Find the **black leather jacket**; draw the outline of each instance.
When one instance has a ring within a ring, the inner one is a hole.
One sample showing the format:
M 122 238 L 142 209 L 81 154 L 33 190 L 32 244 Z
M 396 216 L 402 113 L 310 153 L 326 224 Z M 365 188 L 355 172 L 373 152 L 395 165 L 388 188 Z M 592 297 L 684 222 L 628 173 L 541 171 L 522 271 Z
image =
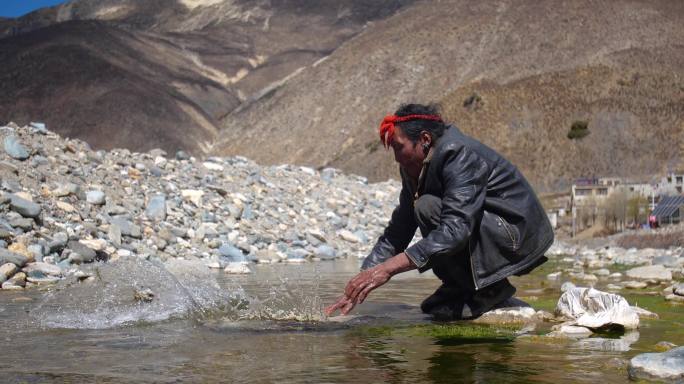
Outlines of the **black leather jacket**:
M 464 279 L 463 265 L 467 265 L 471 279 L 470 286 L 478 290 L 514 274 L 519 275 L 527 273 L 545 261 L 544 253 L 553 243 L 553 231 L 547 216 L 532 188 L 517 168 L 492 149 L 464 134 L 454 126 L 450 126 L 432 148 L 416 188 L 402 171 L 402 187 L 399 204 L 393 212 L 389 224 L 371 252 L 364 261 L 362 269 L 368 268 L 404 251 L 421 272 L 439 264 L 442 271 L 438 276 L 443 280 Z M 442 206 L 439 226 L 425 237 L 407 249 L 417 228 L 414 212 L 414 198 L 424 194 L 429 194 L 441 198 Z M 443 267 L 452 264 L 453 274 L 449 273 L 449 267 Z

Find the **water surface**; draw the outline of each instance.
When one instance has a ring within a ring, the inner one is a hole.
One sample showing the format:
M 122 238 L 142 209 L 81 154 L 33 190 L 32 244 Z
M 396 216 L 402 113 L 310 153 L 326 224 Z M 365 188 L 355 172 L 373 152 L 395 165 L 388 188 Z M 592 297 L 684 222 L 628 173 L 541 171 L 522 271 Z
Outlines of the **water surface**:
M 458 382 L 545 383 L 624 383 L 627 378 L 624 362 L 638 353 L 654 351 L 656 342 L 663 341 L 684 345 L 684 307 L 667 304 L 660 296 L 646 293 L 626 294 L 629 301 L 660 314 L 659 320 L 644 320 L 637 334 L 597 337 L 580 342 L 558 341 L 550 342 L 538 337 L 511 338 L 511 333 L 460 336 L 437 334 L 428 330 L 438 326 L 419 312 L 420 301 L 440 285 L 433 275 L 413 272 L 397 276 L 354 311 L 353 316 L 325 320 L 320 309 L 334 300 L 359 267 L 357 259 L 295 265 L 255 265 L 251 275 L 227 275 L 180 263 L 166 267 L 137 261 L 119 266 L 94 266 L 96 280 L 90 283 L 66 281 L 48 291 L 0 292 L 0 334 L 5 346 L 0 365 L 1 382 L 40 382 L 119 383 L 142 382 L 174 383 L 178 382 L 291 383 L 331 382 L 450 383 Z M 558 282 L 548 282 L 543 276 L 555 267 L 552 263 L 533 274 L 514 281 L 519 294 L 539 309 L 552 310 L 559 295 Z M 135 293 L 148 289 L 156 295 L 151 302 L 134 300 Z M 533 335 L 549 331 L 547 325 L 532 331 Z M 472 327 L 466 321 L 452 327 Z

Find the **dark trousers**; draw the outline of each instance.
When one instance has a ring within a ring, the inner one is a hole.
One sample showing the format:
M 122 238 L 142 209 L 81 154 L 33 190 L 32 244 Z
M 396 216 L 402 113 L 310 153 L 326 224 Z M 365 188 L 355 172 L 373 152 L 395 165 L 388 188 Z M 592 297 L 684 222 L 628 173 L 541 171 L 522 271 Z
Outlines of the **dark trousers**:
M 473 319 L 490 310 L 507 306 L 521 306 L 525 303 L 512 298 L 515 289 L 506 278 L 480 290 L 476 290 L 472 278 L 470 256 L 467 251 L 459 255 L 437 256 L 432 258 L 430 262 L 435 275 L 441 279 L 443 283 L 432 295 L 425 299 L 421 305 L 421 310 L 425 313 L 431 314 L 435 319 L 445 320 Z M 414 202 L 416 220 L 421 231 L 422 236 L 425 237 L 440 224 L 441 199 L 432 195 L 423 195 Z

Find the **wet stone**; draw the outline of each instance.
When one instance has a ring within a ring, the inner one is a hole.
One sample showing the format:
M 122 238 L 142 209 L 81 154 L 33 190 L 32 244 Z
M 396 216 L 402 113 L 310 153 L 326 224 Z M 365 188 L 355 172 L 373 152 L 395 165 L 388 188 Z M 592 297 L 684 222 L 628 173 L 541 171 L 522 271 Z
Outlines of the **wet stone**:
M 641 281 L 627 281 L 623 283 L 625 288 L 632 289 L 643 289 L 648 287 L 648 283 Z
M 684 303 L 684 296 L 677 295 L 675 294 L 670 294 L 665 296 L 665 299 L 672 302 L 679 303 Z
M 658 353 L 647 353 L 638 355 L 631 359 L 628 371 L 630 378 L 634 379 L 659 380 L 663 380 L 673 382 L 680 382 L 684 380 L 684 347 L 677 347 L 666 352 Z
M 547 337 L 566 338 L 573 338 L 575 339 L 586 338 L 592 335 L 593 333 L 590 329 L 583 327 L 571 325 L 566 325 L 564 324 L 559 326 L 553 331 L 547 335 Z
M 656 349 L 661 352 L 665 352 L 677 347 L 677 345 L 673 343 L 665 341 L 660 341 L 662 342 L 658 342 L 655 346 Z

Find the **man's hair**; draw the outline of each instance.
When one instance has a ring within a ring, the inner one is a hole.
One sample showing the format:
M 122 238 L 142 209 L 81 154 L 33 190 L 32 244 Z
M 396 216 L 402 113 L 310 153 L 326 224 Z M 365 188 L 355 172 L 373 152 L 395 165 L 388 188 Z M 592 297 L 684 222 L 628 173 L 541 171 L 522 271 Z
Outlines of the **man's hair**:
M 431 136 L 433 141 L 435 141 L 442 136 L 446 128 L 444 121 L 438 121 L 417 119 L 398 123 L 398 124 L 402 131 L 414 144 L 419 140 L 421 131 L 427 131 Z M 438 106 L 433 104 L 428 105 L 416 104 L 402 104 L 394 114 L 399 117 L 410 115 L 431 115 L 440 116 Z

